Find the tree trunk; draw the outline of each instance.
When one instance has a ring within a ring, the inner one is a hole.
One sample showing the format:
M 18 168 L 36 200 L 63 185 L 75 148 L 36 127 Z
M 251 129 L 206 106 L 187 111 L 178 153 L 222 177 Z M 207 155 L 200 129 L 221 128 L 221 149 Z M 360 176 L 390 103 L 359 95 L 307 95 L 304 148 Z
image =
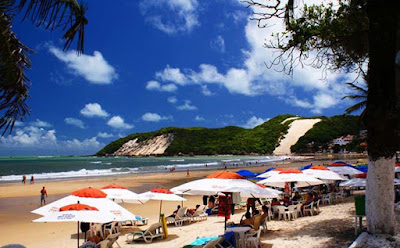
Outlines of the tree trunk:
M 367 180 L 366 209 L 367 219 L 367 228 L 370 233 L 383 233 L 394 234 L 395 229 L 394 212 L 394 189 L 393 185 L 394 171 L 394 156 L 399 149 L 400 133 L 400 106 L 400 93 L 399 79 L 396 75 L 397 67 L 396 69 L 395 61 L 397 45 L 397 30 L 399 26 L 398 14 L 399 8 L 399 0 L 392 4 L 391 3 L 377 0 L 368 0 L 367 3 L 369 23 L 369 77 L 367 107 L 366 122 L 368 133 L 368 143 L 369 165 Z

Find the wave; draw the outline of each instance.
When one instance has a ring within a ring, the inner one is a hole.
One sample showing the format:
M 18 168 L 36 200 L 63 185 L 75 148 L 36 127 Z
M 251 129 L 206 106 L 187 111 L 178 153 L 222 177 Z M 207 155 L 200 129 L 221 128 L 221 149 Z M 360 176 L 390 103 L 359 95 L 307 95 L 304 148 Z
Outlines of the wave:
M 182 162 L 186 160 L 184 159 L 173 159 L 168 161 L 175 162 Z
M 36 180 L 58 179 L 73 178 L 80 177 L 103 176 L 134 173 L 139 169 L 137 168 L 111 168 L 109 169 L 96 169 L 92 170 L 82 169 L 77 171 L 55 172 L 46 173 L 32 174 Z M 22 179 L 22 175 L 10 175 L 6 176 L 1 176 L 0 181 L 19 181 Z

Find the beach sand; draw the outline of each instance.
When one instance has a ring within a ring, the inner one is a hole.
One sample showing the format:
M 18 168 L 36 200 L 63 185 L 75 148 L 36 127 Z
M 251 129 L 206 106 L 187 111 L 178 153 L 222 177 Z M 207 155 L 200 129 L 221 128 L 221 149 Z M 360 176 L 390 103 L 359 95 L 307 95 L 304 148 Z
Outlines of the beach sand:
M 8 244 L 21 244 L 29 248 L 58 247 L 76 247 L 76 223 L 31 223 L 32 220 L 41 217 L 29 212 L 40 207 L 40 189 L 45 186 L 49 195 L 48 203 L 70 194 L 73 191 L 81 188 L 90 186 L 99 188 L 112 183 L 122 185 L 135 192 L 140 193 L 159 187 L 170 188 L 192 180 L 198 179 L 212 173 L 214 169 L 206 171 L 190 171 L 190 176 L 186 176 L 186 172 L 180 172 L 138 175 L 130 175 L 84 179 L 75 179 L 59 181 L 47 181 L 37 182 L 33 185 L 22 185 L 18 183 L 5 183 L 0 185 L 0 231 L 1 235 L 0 246 Z M 271 221 L 268 225 L 270 231 L 262 237 L 264 247 L 296 247 L 300 245 L 304 247 L 342 247 L 348 245 L 354 239 L 353 218 L 354 204 L 349 197 L 348 202 L 322 207 L 322 213 L 316 216 L 301 218 L 294 221 Z M 166 240 L 156 241 L 152 244 L 145 244 L 141 243 L 130 245 L 125 242 L 125 235 L 119 238 L 118 243 L 123 247 L 181 247 L 193 241 L 196 237 L 223 234 L 223 219 L 211 215 L 208 220 L 179 227 L 169 226 L 170 237 Z M 142 205 L 126 204 L 121 205 L 137 215 L 148 217 L 150 224 L 158 220 L 159 201 L 150 201 Z M 192 208 L 197 204 L 201 204 L 201 196 L 188 196 L 184 205 Z M 169 215 L 180 202 L 163 202 L 163 212 Z M 293 162 L 287 161 L 276 166 L 281 167 L 298 168 L 310 162 Z M 322 160 L 312 160 L 313 164 L 329 163 L 338 158 L 329 157 Z M 263 172 L 268 166 L 246 167 L 257 172 Z M 243 213 L 243 211 L 232 216 L 233 221 L 238 221 Z M 239 169 L 228 168 L 228 170 L 234 171 Z M 356 159 L 345 159 L 354 162 Z

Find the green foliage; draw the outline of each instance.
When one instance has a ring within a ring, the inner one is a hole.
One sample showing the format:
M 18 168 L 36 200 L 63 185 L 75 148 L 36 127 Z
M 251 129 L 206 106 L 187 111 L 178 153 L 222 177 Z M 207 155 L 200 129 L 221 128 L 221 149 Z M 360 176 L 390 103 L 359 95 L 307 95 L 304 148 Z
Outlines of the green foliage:
M 318 151 L 319 147 L 327 148 L 328 143 L 334 139 L 343 136 L 350 134 L 353 135 L 358 135 L 360 130 L 365 129 L 365 127 L 358 120 L 359 116 L 349 116 L 340 115 L 327 118 L 323 117 L 321 122 L 318 123 L 303 136 L 299 139 L 297 143 L 290 148 L 292 152 L 300 153 L 309 151 L 310 148 L 312 152 Z
M 164 128 L 154 132 L 132 134 L 112 142 L 102 149 L 95 155 L 103 156 L 108 154 L 112 154 L 120 148 L 125 143 L 130 140 L 137 138 L 141 141 L 157 136 L 168 133 L 172 133 L 174 137 L 172 144 L 165 150 L 165 155 L 176 155 L 180 153 L 186 154 L 205 155 L 230 154 L 241 155 L 253 153 L 262 154 L 272 153 L 275 148 L 279 143 L 280 137 L 286 133 L 288 129 L 289 121 L 282 125 L 281 122 L 294 115 L 280 115 L 252 129 L 248 129 L 232 126 L 212 129 L 196 127 L 188 128 L 182 128 L 174 127 Z

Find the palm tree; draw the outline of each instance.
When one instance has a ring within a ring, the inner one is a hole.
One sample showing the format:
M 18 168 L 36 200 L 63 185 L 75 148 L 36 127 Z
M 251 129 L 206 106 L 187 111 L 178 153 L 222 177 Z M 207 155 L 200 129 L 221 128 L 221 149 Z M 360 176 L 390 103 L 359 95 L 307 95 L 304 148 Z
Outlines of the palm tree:
M 24 72 L 32 66 L 28 55 L 34 52 L 30 48 L 21 42 L 12 30 L 12 22 L 15 15 L 19 14 L 23 14 L 23 20 L 28 20 L 37 27 L 42 27 L 51 31 L 57 29 L 61 29 L 65 32 L 62 38 L 65 40 L 64 50 L 68 49 L 78 33 L 77 48 L 77 53 L 83 53 L 84 41 L 84 30 L 85 26 L 88 22 L 85 16 L 87 8 L 83 3 L 79 4 L 76 0 L 0 0 L 0 114 L 2 115 L 0 119 L 0 130 L 3 129 L 3 135 L 8 130 L 12 130 L 16 121 L 22 119 L 31 112 L 25 101 L 29 97 L 28 93 L 30 80 Z
M 359 86 L 352 82 L 345 83 L 348 85 L 356 92 L 358 92 L 354 95 L 351 95 L 345 96 L 341 99 L 349 98 L 350 99 L 355 99 L 360 100 L 359 102 L 345 110 L 346 114 L 350 114 L 356 111 L 364 109 L 360 115 L 360 120 L 363 121 L 365 116 L 366 110 L 367 101 L 368 89 L 368 74 L 363 74 L 363 78 L 366 83 L 367 88 L 364 88 Z

